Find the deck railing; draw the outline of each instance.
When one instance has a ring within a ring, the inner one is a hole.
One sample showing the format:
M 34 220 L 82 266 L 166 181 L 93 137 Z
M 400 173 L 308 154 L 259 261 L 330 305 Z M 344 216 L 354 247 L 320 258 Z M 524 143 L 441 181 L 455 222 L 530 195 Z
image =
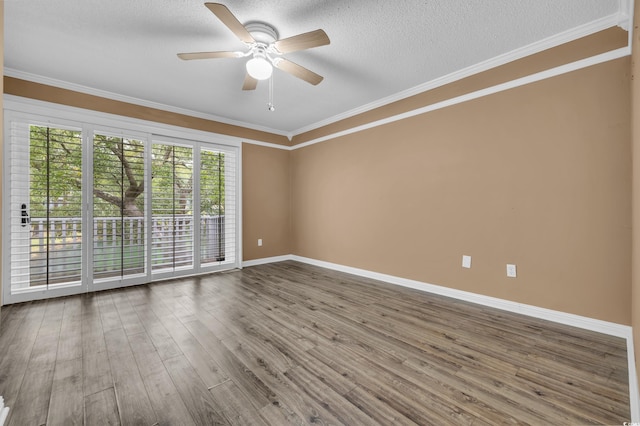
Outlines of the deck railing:
M 81 218 L 67 217 L 63 218 L 31 218 L 30 235 L 30 286 L 47 283 L 79 280 L 81 275 L 82 233 L 87 228 L 82 226 Z M 92 265 L 94 278 L 101 278 L 139 273 L 144 272 L 146 254 L 144 250 L 146 239 L 145 217 L 99 217 L 93 219 L 92 229 L 93 241 L 93 260 Z M 194 237 L 194 218 L 190 215 L 155 215 L 151 220 L 152 267 L 154 271 L 169 268 L 193 265 Z M 225 260 L 225 238 L 224 215 L 200 216 L 200 263 L 218 262 Z

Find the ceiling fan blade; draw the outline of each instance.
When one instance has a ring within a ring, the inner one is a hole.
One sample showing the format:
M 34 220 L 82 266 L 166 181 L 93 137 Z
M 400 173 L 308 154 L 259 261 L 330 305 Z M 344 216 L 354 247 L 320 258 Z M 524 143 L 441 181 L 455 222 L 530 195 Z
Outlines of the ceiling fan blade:
M 276 58 L 273 62 L 274 66 L 286 72 L 311 84 L 316 85 L 320 83 L 323 79 L 323 77 L 303 67 L 288 60 L 281 58 Z
M 212 3 L 208 2 L 204 5 L 213 13 L 242 41 L 249 44 L 256 42 L 251 35 L 235 16 L 233 15 L 225 5 L 218 3 Z
M 176 55 L 183 60 L 205 59 L 224 58 L 236 58 L 242 56 L 238 52 L 224 51 L 218 51 L 214 52 L 202 52 L 184 53 L 180 53 Z
M 287 38 L 275 42 L 275 47 L 282 53 L 288 53 L 326 45 L 330 44 L 330 41 L 327 35 L 322 29 L 320 29 Z
M 255 90 L 257 86 L 258 80 L 252 77 L 247 73 L 243 84 L 242 90 Z

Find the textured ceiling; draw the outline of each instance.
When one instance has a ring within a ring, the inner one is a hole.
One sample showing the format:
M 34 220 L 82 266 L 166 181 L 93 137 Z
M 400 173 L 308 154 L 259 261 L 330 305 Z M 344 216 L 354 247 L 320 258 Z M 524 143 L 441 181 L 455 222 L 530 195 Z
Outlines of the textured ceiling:
M 276 112 L 267 111 L 268 82 L 261 82 L 255 91 L 241 91 L 245 59 L 217 59 L 181 62 L 175 55 L 179 52 L 230 50 L 243 50 L 243 45 L 199 0 L 7 0 L 5 4 L 5 74 L 43 81 L 58 80 L 61 86 L 78 85 L 123 96 L 217 117 L 221 120 L 288 134 L 418 86 L 440 77 L 578 27 L 619 14 L 622 0 L 400 0 L 395 2 L 378 0 L 240 0 L 223 2 L 241 22 L 262 21 L 273 25 L 283 38 L 322 27 L 331 39 L 331 45 L 285 55 L 291 60 L 324 76 L 325 80 L 316 87 L 278 70 L 274 72 L 274 97 Z

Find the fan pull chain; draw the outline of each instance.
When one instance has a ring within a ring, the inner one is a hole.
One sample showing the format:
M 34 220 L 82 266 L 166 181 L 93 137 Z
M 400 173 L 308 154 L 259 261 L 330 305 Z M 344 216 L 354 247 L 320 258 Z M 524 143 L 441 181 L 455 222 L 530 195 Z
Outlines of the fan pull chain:
M 269 79 L 269 95 L 268 110 L 272 112 L 275 111 L 275 106 L 273 102 L 273 82 L 274 78 L 273 73 L 272 75 Z

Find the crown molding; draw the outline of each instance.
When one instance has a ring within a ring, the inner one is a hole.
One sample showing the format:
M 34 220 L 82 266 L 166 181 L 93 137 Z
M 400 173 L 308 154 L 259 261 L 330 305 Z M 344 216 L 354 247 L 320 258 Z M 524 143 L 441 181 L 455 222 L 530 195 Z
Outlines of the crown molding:
M 508 63 L 581 38 L 612 27 L 619 26 L 624 29 L 631 27 L 630 18 L 634 14 L 628 10 L 633 8 L 633 1 L 627 0 L 620 0 L 619 11 L 613 14 L 563 32 L 528 45 L 473 65 L 463 69 L 435 79 L 353 109 L 295 130 L 291 132 L 294 136 L 308 132 L 334 123 L 410 97 L 445 85 Z M 623 3 L 631 3 L 625 9 Z
M 633 44 L 634 28 L 635 4 L 635 0 L 619 0 L 620 2 L 619 11 L 620 9 L 620 17 L 618 26 L 628 31 L 628 45 L 631 50 Z
M 242 127 L 253 130 L 285 136 L 290 140 L 292 136 L 289 132 L 235 120 L 219 116 L 154 102 L 142 99 L 93 88 L 65 81 L 25 72 L 10 68 L 4 67 L 4 76 L 11 77 L 37 83 L 82 93 L 141 106 L 189 116 L 236 126 Z
M 295 150 L 322 142 L 362 131 L 386 124 L 401 120 L 486 96 L 567 73 L 623 57 L 631 55 L 631 51 L 629 46 L 627 46 L 567 64 L 533 74 L 493 86 L 472 92 L 456 97 L 415 109 L 399 114 L 391 116 L 324 136 L 291 146 L 290 149 Z
M 627 31 L 631 32 L 632 26 L 633 28 L 632 21 L 634 7 L 634 3 L 633 0 L 619 0 L 618 13 L 618 26 Z

